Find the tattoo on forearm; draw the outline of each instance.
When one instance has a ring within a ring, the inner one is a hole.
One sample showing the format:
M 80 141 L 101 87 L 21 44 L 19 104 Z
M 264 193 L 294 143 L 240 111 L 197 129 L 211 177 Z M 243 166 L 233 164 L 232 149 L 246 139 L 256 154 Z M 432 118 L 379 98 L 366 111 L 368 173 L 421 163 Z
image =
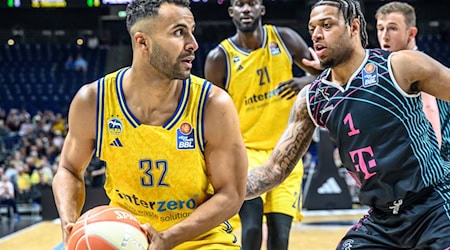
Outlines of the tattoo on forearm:
M 256 197 L 276 186 L 280 184 L 293 170 L 310 145 L 315 126 L 309 116 L 306 105 L 306 101 L 303 90 L 295 103 L 291 113 L 288 126 L 284 133 L 281 137 L 272 154 L 265 164 L 256 168 L 249 172 L 247 180 L 247 193 L 246 198 L 248 199 Z

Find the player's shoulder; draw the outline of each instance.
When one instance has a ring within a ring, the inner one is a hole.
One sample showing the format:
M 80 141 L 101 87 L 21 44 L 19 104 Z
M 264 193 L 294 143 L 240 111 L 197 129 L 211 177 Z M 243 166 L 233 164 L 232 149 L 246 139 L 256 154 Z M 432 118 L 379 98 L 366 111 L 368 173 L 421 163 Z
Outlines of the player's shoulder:
M 82 102 L 86 102 L 90 103 L 92 102 L 96 102 L 97 97 L 98 93 L 98 81 L 94 81 L 94 82 L 87 83 L 81 86 L 77 92 L 74 98 L 74 99 L 78 100 Z
M 222 44 L 219 44 L 209 51 L 206 58 L 207 60 L 216 61 L 220 61 L 225 60 L 225 49 Z
M 299 36 L 299 35 L 293 28 L 285 26 L 270 25 L 267 27 L 271 27 L 276 31 L 277 31 L 280 36 L 284 39 L 286 38 L 290 38 L 293 36 Z

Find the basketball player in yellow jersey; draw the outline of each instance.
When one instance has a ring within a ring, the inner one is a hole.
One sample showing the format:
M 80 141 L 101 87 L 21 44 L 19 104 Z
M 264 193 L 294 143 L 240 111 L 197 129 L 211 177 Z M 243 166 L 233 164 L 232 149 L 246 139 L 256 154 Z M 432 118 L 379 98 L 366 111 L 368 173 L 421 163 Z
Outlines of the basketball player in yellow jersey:
M 226 221 L 239 211 L 244 199 L 247 169 L 247 158 L 245 148 L 239 128 L 239 119 L 231 99 L 226 92 L 203 79 L 190 75 L 194 53 L 199 47 L 193 35 L 195 22 L 187 0 L 136 0 L 127 7 L 127 25 L 133 44 L 133 59 L 131 67 L 123 68 L 81 88 L 73 99 L 69 113 L 69 131 L 63 148 L 59 167 L 53 183 L 54 194 L 63 229 L 63 237 L 65 243 L 75 221 L 79 218 L 85 197 L 83 174 L 93 153 L 107 162 L 105 189 L 112 205 L 122 207 L 132 212 L 140 221 L 148 234 L 151 249 L 239 249 L 236 237 L 230 233 L 231 229 Z
M 301 78 L 293 78 L 292 66 L 294 62 L 307 72 L 314 75 L 317 71 L 305 65 L 303 59 L 310 61 L 312 57 L 304 40 L 292 29 L 285 27 L 277 27 L 270 25 L 262 25 L 262 17 L 265 13 L 265 8 L 261 0 L 233 0 L 228 10 L 237 31 L 235 35 L 222 41 L 218 46 L 209 52 L 205 65 L 205 78 L 229 92 L 239 113 L 240 126 L 249 159 L 249 169 L 261 165 L 268 158 L 287 124 L 290 110 L 294 101 L 294 97 L 301 88 L 313 80 L 315 76 L 308 76 Z M 301 185 L 303 168 L 300 161 L 301 166 L 296 168 L 293 174 L 280 186 L 255 199 L 245 201 L 239 213 L 242 227 L 241 241 L 243 250 L 260 249 L 262 244 L 263 215 L 265 215 L 268 228 L 268 235 L 267 248 L 280 250 L 288 248 L 289 234 L 293 218 L 297 216 L 301 219 L 300 210 Z M 232 225 L 237 223 L 234 216 Z M 320 65 L 317 59 L 316 64 Z

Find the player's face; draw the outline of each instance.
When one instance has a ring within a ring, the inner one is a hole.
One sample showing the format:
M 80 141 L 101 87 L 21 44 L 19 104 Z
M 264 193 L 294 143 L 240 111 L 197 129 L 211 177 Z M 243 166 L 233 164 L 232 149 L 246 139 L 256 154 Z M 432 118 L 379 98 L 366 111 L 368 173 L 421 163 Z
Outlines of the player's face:
M 404 16 L 400 13 L 395 12 L 382 16 L 377 19 L 377 35 L 379 44 L 382 49 L 390 51 L 397 51 L 401 50 L 408 49 L 408 45 L 410 38 L 410 28 L 406 24 Z
M 327 68 L 336 66 L 348 60 L 352 55 L 354 50 L 351 38 L 349 25 L 346 25 L 342 14 L 337 7 L 324 5 L 315 7 L 311 12 L 308 26 L 314 46 L 314 49 L 320 60 L 322 67 Z
M 151 50 L 149 58 L 149 63 L 157 70 L 171 79 L 187 79 L 191 73 L 192 63 L 195 57 L 194 54 L 199 47 L 193 34 L 195 26 L 194 18 L 191 12 L 188 8 L 178 6 L 171 4 L 162 4 L 159 11 L 159 15 L 153 23 L 154 27 L 150 38 L 151 42 Z
M 228 10 L 230 17 L 232 17 L 232 20 L 237 29 L 243 32 L 252 32 L 256 30 L 261 24 L 261 18 L 265 13 L 265 8 L 262 4 L 261 0 L 235 0 Z

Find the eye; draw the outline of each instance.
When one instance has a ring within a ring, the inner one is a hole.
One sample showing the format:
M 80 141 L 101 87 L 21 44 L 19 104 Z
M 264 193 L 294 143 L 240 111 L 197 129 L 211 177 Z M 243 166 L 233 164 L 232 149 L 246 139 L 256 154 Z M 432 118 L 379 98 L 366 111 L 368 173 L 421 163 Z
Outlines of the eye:
M 176 30 L 174 33 L 176 36 L 183 36 L 184 35 L 184 31 L 181 29 Z
M 327 29 L 331 28 L 332 25 L 329 23 L 325 23 L 324 22 L 323 27 Z

